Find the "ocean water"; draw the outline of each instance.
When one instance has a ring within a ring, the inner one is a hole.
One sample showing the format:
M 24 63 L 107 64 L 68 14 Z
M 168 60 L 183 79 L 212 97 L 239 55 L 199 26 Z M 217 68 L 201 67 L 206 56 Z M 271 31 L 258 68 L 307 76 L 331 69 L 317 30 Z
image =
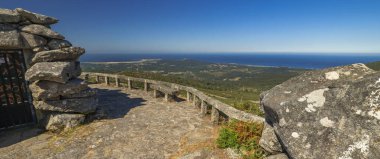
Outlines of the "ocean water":
M 112 62 L 135 61 L 143 59 L 157 59 L 176 60 L 189 59 L 208 62 L 221 63 L 232 63 L 246 65 L 271 66 L 297 68 L 318 69 L 337 66 L 346 65 L 356 63 L 365 63 L 377 61 L 380 61 L 380 54 L 289 54 L 285 53 L 281 54 L 267 54 L 263 53 L 243 54 L 239 53 L 203 54 L 196 53 L 192 54 L 189 53 L 185 54 L 93 54 L 89 53 L 84 55 L 80 59 L 80 61 L 85 62 Z

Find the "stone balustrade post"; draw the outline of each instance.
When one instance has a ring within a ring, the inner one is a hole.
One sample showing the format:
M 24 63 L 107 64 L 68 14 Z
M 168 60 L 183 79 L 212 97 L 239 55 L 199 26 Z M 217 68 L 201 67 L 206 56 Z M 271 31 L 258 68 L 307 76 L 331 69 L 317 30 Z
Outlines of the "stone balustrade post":
M 115 79 L 116 87 L 120 87 L 120 80 L 117 75 L 116 77 L 115 75 Z
M 128 77 L 128 82 L 127 80 L 128 85 L 128 89 L 131 90 L 132 88 L 132 84 L 131 86 L 132 82 Z
M 99 83 L 100 83 L 100 77 L 98 76 L 96 76 L 96 82 Z
M 202 116 L 206 116 L 207 112 L 207 105 L 204 100 L 201 100 L 201 114 Z
M 153 94 L 154 98 L 157 98 L 158 96 L 158 91 L 157 90 L 153 90 Z
M 213 106 L 212 105 L 211 116 L 211 122 L 214 124 L 219 124 L 219 111 Z
M 186 97 L 187 102 L 190 102 L 190 92 L 187 91 L 187 99 Z
M 107 86 L 108 85 L 110 84 L 109 79 L 109 77 L 107 76 L 103 77 L 105 78 L 105 82 Z
M 165 95 L 164 99 L 167 103 L 169 100 L 169 96 L 166 92 Z
M 196 106 L 196 97 L 194 93 L 193 96 L 193 105 Z
M 144 82 L 144 91 L 147 92 L 148 92 L 148 84 L 146 80 Z

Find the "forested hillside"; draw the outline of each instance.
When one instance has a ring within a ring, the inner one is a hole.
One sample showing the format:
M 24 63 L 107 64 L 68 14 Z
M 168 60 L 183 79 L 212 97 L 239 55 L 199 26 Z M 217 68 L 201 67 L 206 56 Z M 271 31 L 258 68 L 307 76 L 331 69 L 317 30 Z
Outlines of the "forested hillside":
M 379 71 L 380 69 L 380 61 L 376 62 L 374 62 L 366 64 L 366 65 L 372 69 Z
M 232 64 L 222 64 L 203 62 L 191 60 L 146 60 L 148 61 L 136 62 L 108 63 L 82 63 L 83 71 L 96 72 L 118 73 L 130 76 L 164 81 L 176 83 L 194 87 L 201 90 L 217 99 L 233 106 L 239 109 L 252 113 L 259 114 L 258 107 L 260 93 L 273 87 L 305 71 L 301 69 L 293 69 L 281 67 L 255 67 Z

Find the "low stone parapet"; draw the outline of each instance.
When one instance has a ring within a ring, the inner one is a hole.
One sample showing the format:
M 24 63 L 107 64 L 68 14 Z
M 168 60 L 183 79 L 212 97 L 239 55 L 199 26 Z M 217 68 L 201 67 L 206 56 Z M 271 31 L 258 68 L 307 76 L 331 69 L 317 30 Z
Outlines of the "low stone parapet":
M 152 88 L 153 90 L 160 91 L 169 95 L 169 94 L 180 91 L 187 91 L 187 101 L 191 102 L 195 105 L 200 104 L 201 110 L 201 114 L 206 115 L 210 107 L 211 109 L 211 120 L 215 123 L 219 123 L 219 119 L 222 113 L 227 116 L 227 117 L 246 122 L 254 122 L 263 123 L 265 118 L 239 110 L 229 105 L 219 101 L 215 99 L 192 87 L 185 86 L 173 83 L 166 82 L 148 79 L 131 77 L 122 75 L 108 74 L 104 73 L 84 72 L 82 74 L 83 77 L 95 77 L 96 82 L 100 82 L 99 78 L 114 78 L 117 83 L 115 81 L 115 87 L 116 85 L 120 86 L 120 80 L 127 81 L 126 86 L 127 88 L 132 89 L 131 85 L 133 81 L 134 82 L 139 82 L 144 83 L 144 90 L 147 90 L 146 85 L 149 85 L 149 88 Z M 201 102 L 195 102 L 199 100 Z

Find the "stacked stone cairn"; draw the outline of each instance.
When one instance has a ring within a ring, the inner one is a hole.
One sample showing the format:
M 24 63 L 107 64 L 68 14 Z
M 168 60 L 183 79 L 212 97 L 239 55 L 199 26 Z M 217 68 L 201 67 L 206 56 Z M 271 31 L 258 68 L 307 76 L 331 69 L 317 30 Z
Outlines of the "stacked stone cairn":
M 57 132 L 71 128 L 80 124 L 85 121 L 86 115 L 95 112 L 97 105 L 96 92 L 88 87 L 86 83 L 82 80 L 77 78 L 81 73 L 80 63 L 78 62 L 78 58 L 85 53 L 85 49 L 78 47 L 72 47 L 71 43 L 65 39 L 65 37 L 51 29 L 50 25 L 57 23 L 57 19 L 43 15 L 34 13 L 20 8 L 14 10 L 4 9 L 0 9 L 0 49 L 19 49 L 23 51 L 27 68 L 25 75 L 25 79 L 29 82 L 29 87 L 33 97 L 33 103 L 37 116 L 38 123 L 48 130 Z

